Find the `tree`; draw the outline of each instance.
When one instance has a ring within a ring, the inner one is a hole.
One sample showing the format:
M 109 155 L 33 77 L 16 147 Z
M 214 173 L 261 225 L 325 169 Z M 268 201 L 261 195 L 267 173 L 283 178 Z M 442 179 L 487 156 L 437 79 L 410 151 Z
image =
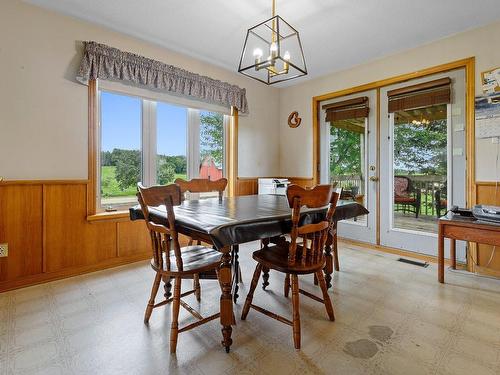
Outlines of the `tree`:
M 202 159 L 209 155 L 212 156 L 218 168 L 222 168 L 223 162 L 224 126 L 223 125 L 224 116 L 222 114 L 214 112 L 205 112 L 200 115 L 201 124 L 200 129 L 201 160 Z
M 141 180 L 141 150 L 131 150 L 113 149 L 111 160 L 116 167 L 116 179 L 121 190 L 124 190 L 136 184 Z
M 101 154 L 101 166 L 112 166 L 112 153 L 109 151 L 102 151 Z
M 428 125 L 408 123 L 396 124 L 394 131 L 394 158 L 395 172 L 405 174 L 423 174 L 442 175 L 446 176 L 447 172 L 447 119 L 442 120 L 433 120 Z
M 165 185 L 173 182 L 175 177 L 175 167 L 164 158 L 158 158 L 157 161 L 157 182 L 161 185 Z
M 360 134 L 355 132 L 332 126 L 330 128 L 330 172 L 331 176 L 348 175 L 361 175 L 361 145 Z

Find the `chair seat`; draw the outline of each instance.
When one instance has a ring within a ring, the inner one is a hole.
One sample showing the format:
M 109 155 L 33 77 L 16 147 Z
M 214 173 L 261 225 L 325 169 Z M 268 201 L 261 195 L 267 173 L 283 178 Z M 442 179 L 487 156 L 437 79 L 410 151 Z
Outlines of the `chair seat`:
M 221 259 L 221 253 L 213 248 L 198 246 L 190 246 L 182 247 L 181 250 L 183 263 L 183 267 L 182 271 L 179 271 L 176 263 L 176 258 L 172 251 L 170 257 L 170 270 L 167 270 L 166 254 L 163 252 L 163 267 L 161 268 L 154 264 L 154 259 L 151 259 L 151 264 L 152 268 L 159 272 L 166 273 L 176 276 L 187 274 L 193 274 L 213 269 L 219 266 Z
M 258 250 L 253 253 L 253 259 L 267 268 L 290 274 L 308 274 L 313 273 L 324 268 L 326 261 L 324 255 L 322 255 L 316 259 L 312 259 L 308 256 L 303 264 L 299 259 L 293 264 L 288 263 L 288 245 L 275 245 L 264 249 Z M 297 246 L 297 253 L 302 253 L 302 246 Z
M 395 197 L 394 201 L 396 202 L 394 203 L 416 203 L 416 198 L 410 197 Z

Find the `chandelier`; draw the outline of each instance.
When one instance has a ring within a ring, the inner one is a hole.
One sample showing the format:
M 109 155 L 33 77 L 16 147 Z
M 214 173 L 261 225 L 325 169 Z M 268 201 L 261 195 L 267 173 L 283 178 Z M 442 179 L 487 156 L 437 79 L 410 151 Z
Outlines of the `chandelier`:
M 275 0 L 272 0 L 272 17 L 269 19 L 258 24 L 247 31 L 246 37 L 239 64 L 238 72 L 269 85 L 299 77 L 307 74 L 307 70 L 304 58 L 303 51 L 298 31 L 276 14 L 276 9 Z

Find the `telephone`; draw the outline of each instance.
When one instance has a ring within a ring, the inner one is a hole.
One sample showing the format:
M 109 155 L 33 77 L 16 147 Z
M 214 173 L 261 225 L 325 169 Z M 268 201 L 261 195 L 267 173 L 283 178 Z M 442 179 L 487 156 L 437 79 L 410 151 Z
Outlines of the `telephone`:
M 486 205 L 477 205 L 472 209 L 472 213 L 475 218 L 479 220 L 491 222 L 495 223 L 500 224 L 500 207 L 496 206 Z
M 450 209 L 450 212 L 457 214 L 464 217 L 472 217 L 473 215 L 473 214 L 472 210 L 465 208 L 459 208 L 459 207 L 455 205 Z

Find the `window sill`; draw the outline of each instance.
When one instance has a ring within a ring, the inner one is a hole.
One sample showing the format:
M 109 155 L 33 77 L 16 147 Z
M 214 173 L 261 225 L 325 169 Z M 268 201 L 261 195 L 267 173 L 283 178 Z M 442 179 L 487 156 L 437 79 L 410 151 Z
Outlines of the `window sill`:
M 93 215 L 90 215 L 86 217 L 87 221 L 91 222 L 108 221 L 129 221 L 129 211 L 127 210 L 119 210 L 121 211 L 105 212 L 100 212 Z

